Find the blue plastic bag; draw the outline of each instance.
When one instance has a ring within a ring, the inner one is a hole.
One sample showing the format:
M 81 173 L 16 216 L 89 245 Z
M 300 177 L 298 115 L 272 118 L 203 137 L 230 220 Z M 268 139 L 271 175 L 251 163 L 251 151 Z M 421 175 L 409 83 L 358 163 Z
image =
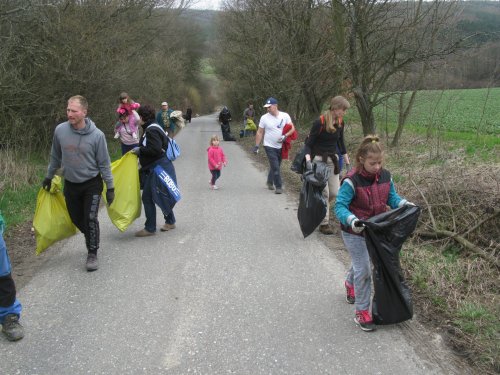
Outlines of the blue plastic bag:
M 167 158 L 172 161 L 176 160 L 180 155 L 180 148 L 179 146 L 173 138 L 168 137 L 168 146 L 166 152 Z

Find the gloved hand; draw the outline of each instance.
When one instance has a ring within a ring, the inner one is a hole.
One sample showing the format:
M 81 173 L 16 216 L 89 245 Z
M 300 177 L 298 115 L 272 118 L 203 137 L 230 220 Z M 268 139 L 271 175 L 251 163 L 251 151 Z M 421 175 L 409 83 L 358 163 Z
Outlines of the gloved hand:
M 309 160 L 310 161 L 306 161 L 306 170 L 310 171 L 311 170 L 313 169 L 313 165 L 311 161 Z
M 361 233 L 365 228 L 365 226 L 356 218 L 351 221 L 351 229 L 356 233 Z
M 135 147 L 131 150 L 130 151 L 130 152 L 136 155 L 139 155 L 140 151 L 140 147 Z
M 286 135 L 282 135 L 279 139 L 278 142 L 281 143 L 285 141 L 287 137 Z
M 258 154 L 259 150 L 259 145 L 257 145 L 253 147 L 252 151 L 254 154 Z
M 112 189 L 107 189 L 106 194 L 106 199 L 108 206 L 110 206 L 114 200 L 115 195 L 114 190 L 114 188 L 110 188 Z
M 51 185 L 52 179 L 47 177 L 43 180 L 42 185 L 43 189 L 47 190 L 45 191 L 50 191 L 51 187 Z

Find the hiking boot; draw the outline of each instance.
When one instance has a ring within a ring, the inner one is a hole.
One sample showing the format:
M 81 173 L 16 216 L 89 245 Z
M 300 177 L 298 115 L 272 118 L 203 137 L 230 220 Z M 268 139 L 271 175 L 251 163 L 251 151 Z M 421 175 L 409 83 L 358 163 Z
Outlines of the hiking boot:
M 276 194 L 282 194 L 283 192 L 282 188 L 276 188 L 275 193 Z
M 93 253 L 89 253 L 87 257 L 86 266 L 87 271 L 89 272 L 96 271 L 98 268 L 98 264 L 97 255 Z
M 376 327 L 368 310 L 361 310 L 355 312 L 355 316 L 354 320 L 360 327 L 363 331 L 372 331 L 376 329 Z
M 155 235 L 155 232 L 150 232 L 145 229 L 143 229 L 135 233 L 135 236 L 138 237 L 144 237 L 151 236 Z
M 331 235 L 335 233 L 335 232 L 332 227 L 328 224 L 323 224 L 325 225 L 320 225 L 319 230 L 322 234 L 329 235 Z
M 20 323 L 19 324 L 19 319 L 18 315 L 14 314 L 9 314 L 5 316 L 3 324 L 3 332 L 6 337 L 9 341 L 18 341 L 24 337 L 24 329 Z
M 349 304 L 354 304 L 355 302 L 355 293 L 353 285 L 352 286 L 349 282 L 345 281 L 346 295 L 346 302 Z
M 269 190 L 274 190 L 275 189 L 273 184 L 268 183 L 267 186 Z
M 175 224 L 171 224 L 165 223 L 160 229 L 160 231 L 165 232 L 176 228 Z

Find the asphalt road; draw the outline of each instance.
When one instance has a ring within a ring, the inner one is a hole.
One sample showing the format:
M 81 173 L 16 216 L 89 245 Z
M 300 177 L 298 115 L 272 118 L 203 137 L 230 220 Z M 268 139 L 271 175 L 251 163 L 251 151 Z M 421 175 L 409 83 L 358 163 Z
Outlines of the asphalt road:
M 315 233 L 304 241 L 296 217 L 296 203 L 290 196 L 274 194 L 266 188 L 266 174 L 258 168 L 235 142 L 221 142 L 230 163 L 222 172 L 218 191 L 209 190 L 206 151 L 211 134 L 221 132 L 214 115 L 194 119 L 177 137 L 183 153 L 175 163 L 182 199 L 176 207 L 177 229 L 148 238 L 135 238 L 134 232 L 143 228 L 144 218 L 139 219 L 123 234 L 110 224 L 105 208 L 100 211 L 101 233 L 100 270 L 88 274 L 84 268 L 86 253 L 83 236 L 79 234 L 66 241 L 60 250 L 54 250 L 42 268 L 17 295 L 24 307 L 22 320 L 27 336 L 15 344 L 0 337 L 0 374 L 308 374 L 443 374 L 439 367 L 418 355 L 414 343 L 404 337 L 401 326 L 387 326 L 370 333 L 362 332 L 353 321 L 353 306 L 345 304 L 343 282 L 345 267 Z

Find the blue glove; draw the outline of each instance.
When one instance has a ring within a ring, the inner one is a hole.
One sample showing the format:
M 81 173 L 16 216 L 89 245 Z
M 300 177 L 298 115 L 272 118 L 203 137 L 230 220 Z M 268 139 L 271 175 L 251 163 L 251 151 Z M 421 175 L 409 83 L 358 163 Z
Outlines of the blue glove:
M 138 156 L 140 152 L 140 147 L 134 147 L 133 149 L 128 152 L 130 152 Z

